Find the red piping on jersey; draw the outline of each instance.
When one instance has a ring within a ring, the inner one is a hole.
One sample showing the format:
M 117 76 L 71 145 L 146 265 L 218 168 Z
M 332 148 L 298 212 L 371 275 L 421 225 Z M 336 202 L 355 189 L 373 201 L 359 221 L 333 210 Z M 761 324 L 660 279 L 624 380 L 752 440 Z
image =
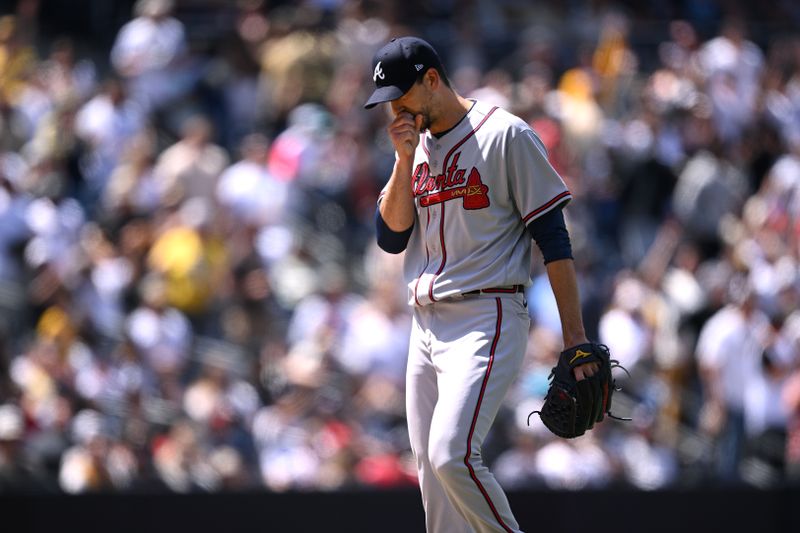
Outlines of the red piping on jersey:
M 570 191 L 564 191 L 543 205 L 531 212 L 523 218 L 523 222 L 527 224 L 529 220 L 546 210 L 550 208 L 560 201 L 568 197 L 572 197 Z
M 486 115 L 476 127 L 461 140 L 449 150 L 443 162 L 442 169 L 447 169 L 447 164 L 451 156 L 455 151 L 481 128 L 481 127 L 488 119 L 499 107 L 493 107 Z
M 487 368 L 484 377 L 476 406 L 474 412 L 467 440 L 467 449 L 464 458 L 464 462 L 468 469 L 471 478 L 477 486 L 490 508 L 494 516 L 505 531 L 513 533 L 513 530 L 503 521 L 489 495 L 480 481 L 477 477 L 469 460 L 471 455 L 472 448 L 471 443 L 479 414 L 482 402 L 493 365 L 495 352 L 499 339 L 501 331 L 502 319 L 502 304 L 500 298 L 495 298 L 497 309 L 497 318 L 494 338 L 491 346 Z
M 440 242 L 442 250 L 442 260 L 439 267 L 434 275 L 429 287 L 429 296 L 432 302 L 437 301 L 433 294 L 433 289 L 436 278 L 444 269 L 446 263 L 447 255 L 444 234 L 445 210 L 445 204 L 441 203 L 441 208 L 440 233 Z M 496 106 L 491 109 L 481 121 L 463 138 L 450 149 L 443 161 L 442 169 L 446 169 L 449 159 L 456 150 L 478 131 L 489 118 L 499 107 Z
M 421 146 L 422 145 L 423 150 L 428 158 L 430 158 L 430 154 L 428 149 L 425 143 L 425 138 L 424 135 L 420 141 Z
M 426 257 L 426 261 L 424 267 L 422 271 L 419 275 L 416 282 L 414 290 L 414 298 L 417 305 L 418 306 L 422 305 L 421 304 L 418 298 L 418 289 L 421 277 L 427 269 L 429 262 L 430 258 L 428 246 L 426 237 L 424 239 L 425 243 Z M 430 211 L 428 208 L 427 213 L 427 217 L 425 234 L 427 234 L 427 228 L 430 222 Z

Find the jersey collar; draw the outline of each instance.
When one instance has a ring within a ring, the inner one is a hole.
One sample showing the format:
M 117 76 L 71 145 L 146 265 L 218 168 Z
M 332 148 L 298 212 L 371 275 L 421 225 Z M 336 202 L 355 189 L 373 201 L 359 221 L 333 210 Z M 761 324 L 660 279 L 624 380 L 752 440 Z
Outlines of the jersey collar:
M 472 101 L 472 105 L 466 112 L 459 120 L 459 121 L 450 128 L 444 131 L 437 134 L 431 133 L 431 136 L 438 140 L 440 139 L 454 130 L 460 125 L 464 122 L 464 120 L 470 113 L 475 107 L 477 101 L 474 99 L 468 99 Z

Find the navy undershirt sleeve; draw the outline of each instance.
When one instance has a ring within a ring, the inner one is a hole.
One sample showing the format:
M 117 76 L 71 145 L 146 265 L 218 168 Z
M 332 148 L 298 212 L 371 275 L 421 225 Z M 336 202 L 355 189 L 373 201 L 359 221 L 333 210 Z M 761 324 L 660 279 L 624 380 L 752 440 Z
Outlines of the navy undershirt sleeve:
M 377 242 L 380 248 L 389 253 L 397 254 L 405 250 L 413 229 L 413 223 L 406 231 L 397 232 L 388 227 L 385 222 L 380 213 L 380 209 L 378 208 L 375 215 Z
M 572 253 L 571 244 L 569 236 L 561 209 L 555 209 L 530 222 L 527 227 L 528 230 L 540 249 L 544 258 L 544 264 L 561 259 L 572 259 Z

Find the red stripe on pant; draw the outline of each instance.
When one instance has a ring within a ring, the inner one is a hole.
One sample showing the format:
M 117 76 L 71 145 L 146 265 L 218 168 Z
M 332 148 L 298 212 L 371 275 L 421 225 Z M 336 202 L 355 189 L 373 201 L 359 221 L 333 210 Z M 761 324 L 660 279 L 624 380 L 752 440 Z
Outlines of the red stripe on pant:
M 508 527 L 502 519 L 497 510 L 489 495 L 477 477 L 472 466 L 469 461 L 471 453 L 471 443 L 486 388 L 491 372 L 494 360 L 495 351 L 499 340 L 502 321 L 502 304 L 500 298 L 495 298 L 497 309 L 497 316 L 495 336 L 491 346 L 488 365 L 482 384 L 467 440 L 467 451 L 464 458 L 464 462 L 468 469 L 472 480 L 474 481 L 490 508 L 493 514 L 503 529 L 509 533 L 513 533 L 512 529 Z

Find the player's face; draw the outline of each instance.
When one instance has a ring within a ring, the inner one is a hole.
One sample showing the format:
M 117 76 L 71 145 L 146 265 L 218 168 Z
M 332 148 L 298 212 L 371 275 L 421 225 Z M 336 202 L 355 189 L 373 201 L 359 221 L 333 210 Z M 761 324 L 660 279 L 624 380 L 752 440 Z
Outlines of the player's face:
M 395 116 L 401 113 L 405 112 L 414 116 L 418 115 L 422 115 L 422 131 L 427 130 L 430 126 L 432 121 L 431 116 L 431 91 L 424 83 L 420 82 L 414 85 L 400 98 L 390 102 L 392 110 Z

